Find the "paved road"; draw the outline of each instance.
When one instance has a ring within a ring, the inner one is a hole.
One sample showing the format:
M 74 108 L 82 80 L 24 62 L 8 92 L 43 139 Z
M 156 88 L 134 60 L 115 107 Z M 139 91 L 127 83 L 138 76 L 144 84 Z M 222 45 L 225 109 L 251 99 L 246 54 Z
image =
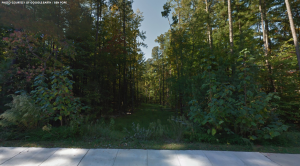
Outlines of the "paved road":
M 269 153 L 247 152 L 212 151 L 192 150 L 151 150 L 129 149 L 78 149 L 56 148 L 32 148 L 10 147 L 0 147 L 0 166 L 300 166 L 300 154 L 273 154 Z

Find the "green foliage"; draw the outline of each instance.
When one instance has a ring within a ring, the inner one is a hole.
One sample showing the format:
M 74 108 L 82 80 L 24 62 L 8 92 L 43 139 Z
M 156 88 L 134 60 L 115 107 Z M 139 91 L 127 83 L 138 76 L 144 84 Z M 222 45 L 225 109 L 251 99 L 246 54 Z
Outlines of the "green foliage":
M 51 127 L 53 126 L 50 125 L 45 125 L 42 130 L 44 131 L 38 131 L 32 132 L 29 134 L 31 138 L 29 139 L 34 140 L 58 140 L 65 139 L 63 140 L 72 139 L 96 139 L 103 138 L 112 140 L 120 138 L 120 134 L 119 136 L 111 127 L 112 127 L 110 122 L 110 124 L 106 124 L 102 119 L 101 121 L 97 121 L 94 123 L 85 121 L 83 125 L 79 126 L 78 127 L 77 129 L 72 126 Z
M 168 124 L 166 130 L 166 135 L 173 139 L 177 141 L 181 140 L 183 137 L 184 132 L 188 130 L 192 130 L 193 128 L 192 124 L 183 116 L 179 116 L 179 117 L 175 119 L 176 118 L 172 116 L 167 120 L 168 122 Z
M 133 138 L 135 138 L 139 140 L 143 140 L 147 139 L 151 136 L 152 132 L 150 129 L 146 129 L 142 127 L 141 128 L 139 124 L 134 125 L 136 124 L 133 122 L 132 124 Z
M 11 101 L 11 96 L 8 96 L 13 90 L 14 89 L 12 83 L 13 82 L 12 78 L 13 74 L 13 70 L 10 70 L 11 64 L 11 59 L 2 59 L 4 60 L 0 60 L 0 114 L 4 112 L 4 111 L 9 108 L 4 105 L 8 103 Z
M 115 140 L 113 139 L 117 139 L 121 136 L 118 135 L 119 131 L 117 131 L 113 130 L 114 126 L 113 121 L 112 119 L 109 124 L 106 124 L 103 119 L 99 121 L 98 120 L 94 123 L 90 122 L 91 123 L 87 122 L 81 127 L 82 134 L 80 134 L 84 137 L 100 138 L 110 139 Z
M 278 113 L 283 120 L 288 123 L 293 123 L 300 124 L 300 105 L 299 98 L 300 100 L 299 87 L 299 83 L 300 78 L 299 71 L 295 69 L 299 68 L 298 67 L 297 58 L 294 54 L 295 47 L 291 43 L 294 39 L 290 39 L 289 41 L 283 42 L 279 50 L 277 55 L 273 57 L 270 61 L 274 69 L 272 75 L 275 81 L 275 87 L 279 93 L 281 100 L 277 102 L 279 107 L 278 109 Z
M 24 139 L 26 135 L 26 138 L 27 140 L 32 141 L 48 141 L 61 140 L 74 139 L 80 137 L 81 135 L 71 127 L 67 126 L 53 127 L 50 125 L 46 125 L 41 129 L 39 129 L 30 131 L 23 136 L 23 140 Z
M 56 120 L 60 120 L 62 125 L 63 117 L 68 118 L 70 125 L 76 128 L 81 124 L 83 119 L 79 113 L 83 110 L 88 109 L 88 107 L 82 105 L 79 99 L 74 97 L 72 91 L 72 84 L 75 82 L 68 79 L 73 75 L 70 72 L 70 67 L 66 67 L 61 71 L 56 71 L 51 73 L 52 76 L 50 77 L 51 81 L 51 86 L 50 90 L 45 82 L 46 78 L 42 75 L 36 76 L 34 84 L 35 90 L 31 91 L 31 95 L 35 100 L 37 105 L 41 106 L 42 111 L 45 115 L 45 118 L 48 118 Z
M 278 102 L 279 108 L 278 113 L 282 119 L 286 122 L 298 124 L 299 127 L 300 125 L 300 103 L 299 101 L 295 101 L 295 99 L 292 99 L 289 97 L 286 98 L 282 97 L 280 102 Z M 291 100 L 288 100 L 289 99 Z
M 111 118 L 110 121 L 109 128 L 113 130 L 114 130 L 115 122 L 113 118 Z
M 184 132 L 190 129 L 191 129 L 191 125 L 184 117 L 180 117 L 177 119 L 171 116 L 167 121 L 168 122 L 166 125 L 162 125 L 160 120 L 158 118 L 156 122 L 152 122 L 150 123 L 148 128 L 140 126 L 138 122 L 136 125 L 133 121 L 132 126 L 130 131 L 126 128 L 122 129 L 127 135 L 126 139 L 127 138 L 141 140 L 145 140 L 152 139 L 157 140 L 161 139 L 168 138 L 172 139 L 176 141 L 180 141 L 183 137 Z
M 156 138 L 162 137 L 165 131 L 165 127 L 161 124 L 160 118 L 159 120 L 158 118 L 156 122 L 152 122 L 149 124 L 149 128 L 151 132 L 152 130 L 152 136 L 154 137 L 158 137 Z
M 19 95 L 10 95 L 13 97 L 13 101 L 5 105 L 10 107 L 10 108 L 0 115 L 0 126 L 1 126 L 5 127 L 15 125 L 19 127 L 17 128 L 24 129 L 28 129 L 37 127 L 38 122 L 40 121 L 42 116 L 41 109 L 37 106 L 35 104 L 33 100 L 27 94 L 23 93 Z
M 273 93 L 266 94 L 265 92 L 260 91 L 258 86 L 255 82 L 255 70 L 251 70 L 249 66 L 254 57 L 247 57 L 243 55 L 249 52 L 243 51 L 238 61 L 240 65 L 237 68 L 238 81 L 231 83 L 223 82 L 217 79 L 216 74 L 204 72 L 204 79 L 209 79 L 207 84 L 203 84 L 202 88 L 208 87 L 208 90 L 206 94 L 207 98 L 203 101 L 199 102 L 195 100 L 190 101 L 191 109 L 189 114 L 191 119 L 195 122 L 208 128 L 207 133 L 214 135 L 221 131 L 226 131 L 229 135 L 234 133 L 253 140 L 258 139 L 271 139 L 279 135 L 284 131 L 287 131 L 287 126 L 282 124 L 280 121 L 276 120 L 276 105 L 271 101 L 280 98 Z M 208 103 L 201 105 L 197 103 Z
M 197 133 L 185 132 L 183 138 L 184 136 L 184 139 L 188 142 L 202 142 L 215 144 L 219 143 L 217 138 L 211 135 L 212 134 L 202 133 Z

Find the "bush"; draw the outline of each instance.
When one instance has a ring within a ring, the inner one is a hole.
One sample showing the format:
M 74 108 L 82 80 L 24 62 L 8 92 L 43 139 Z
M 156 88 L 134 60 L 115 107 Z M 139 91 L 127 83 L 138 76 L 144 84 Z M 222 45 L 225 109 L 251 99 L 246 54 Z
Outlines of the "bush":
M 83 110 L 88 109 L 88 107 L 82 105 L 79 99 L 74 97 L 72 91 L 74 81 L 71 80 L 67 77 L 72 77 L 71 71 L 70 67 L 65 67 L 62 71 L 58 71 L 52 72 L 51 81 L 51 89 L 48 88 L 48 84 L 44 83 L 47 78 L 43 75 L 40 75 L 36 77 L 34 82 L 35 90 L 31 91 L 31 94 L 37 105 L 39 105 L 46 116 L 50 119 L 54 116 L 54 120 L 60 120 L 62 126 L 64 118 L 66 122 L 72 126 L 77 129 L 82 123 L 83 119 L 80 113 Z
M 193 128 L 192 124 L 183 116 L 179 116 L 176 120 L 175 117 L 171 116 L 167 121 L 169 122 L 168 128 L 166 130 L 166 135 L 173 139 L 175 139 L 177 141 L 182 140 L 183 136 L 185 131 L 190 130 L 194 129 Z
M 190 101 L 190 117 L 194 122 L 206 127 L 207 129 L 207 133 L 214 135 L 219 132 L 225 132 L 228 134 L 236 134 L 252 140 L 261 139 L 271 139 L 279 135 L 283 132 L 287 130 L 288 126 L 282 124 L 277 117 L 276 112 L 277 106 L 271 101 L 280 98 L 274 93 L 267 94 L 261 91 L 255 80 L 255 66 L 250 68 L 249 64 L 253 64 L 253 57 L 248 57 L 241 55 L 238 61 L 239 66 L 237 67 L 236 74 L 237 80 L 227 80 L 230 82 L 223 81 L 217 78 L 215 72 L 204 72 L 203 77 L 206 82 L 202 87 L 202 89 L 208 88 L 206 98 L 202 101 L 199 102 L 195 100 Z M 246 55 L 247 51 L 240 52 Z
M 300 79 L 300 73 L 298 69 L 298 63 L 297 58 L 294 54 L 295 48 L 293 42 L 292 37 L 289 41 L 283 42 L 279 50 L 276 54 L 277 55 L 270 58 L 270 62 L 272 65 L 272 76 L 275 83 L 275 87 L 278 92 L 281 99 L 278 103 L 279 107 L 279 111 L 278 112 L 280 116 L 285 122 L 298 124 L 299 128 L 300 126 L 300 97 L 299 89 Z M 262 77 L 261 82 L 266 84 L 265 78 L 266 77 Z
M 145 140 L 149 139 L 152 135 L 153 131 L 150 130 L 152 129 L 146 129 L 142 127 L 140 127 L 139 123 L 135 124 L 133 121 L 132 126 L 132 131 L 130 131 L 126 128 L 122 129 L 124 130 L 122 131 L 128 135 L 124 138 L 127 139 L 131 139 L 131 140 L 135 139 L 140 140 Z
M 110 124 L 106 124 L 104 120 L 104 119 L 97 120 L 95 123 L 91 122 L 86 122 L 81 128 L 80 126 L 81 136 L 83 136 L 84 137 L 97 139 L 98 138 L 104 138 L 112 140 L 121 138 L 123 135 L 121 132 L 117 131 L 114 130 L 114 121 L 112 117 L 109 123 Z
M 15 125 L 19 127 L 21 129 L 28 129 L 37 127 L 38 122 L 40 121 L 42 116 L 41 113 L 41 109 L 37 106 L 35 105 L 33 100 L 27 94 L 23 93 L 19 95 L 10 95 L 13 97 L 13 101 L 10 103 L 6 104 L 7 107 L 8 105 L 11 109 L 6 110 L 3 114 L 0 115 L 0 126 L 6 127 L 9 126 Z
M 152 133 L 151 132 L 152 136 L 153 137 L 159 138 L 163 136 L 166 131 L 165 126 L 162 125 L 160 120 L 158 119 L 157 118 L 157 122 L 151 122 L 149 125 L 149 129 Z
M 127 135 L 126 139 L 134 139 L 141 140 L 156 139 L 169 138 L 178 141 L 180 141 L 183 137 L 184 132 L 188 130 L 191 125 L 184 117 L 180 117 L 177 119 L 171 116 L 167 121 L 170 122 L 166 125 L 162 125 L 160 120 L 159 119 L 155 122 L 150 123 L 148 128 L 140 127 L 140 125 L 133 122 L 131 130 L 129 130 L 126 128 L 124 128 L 123 133 L 124 131 Z

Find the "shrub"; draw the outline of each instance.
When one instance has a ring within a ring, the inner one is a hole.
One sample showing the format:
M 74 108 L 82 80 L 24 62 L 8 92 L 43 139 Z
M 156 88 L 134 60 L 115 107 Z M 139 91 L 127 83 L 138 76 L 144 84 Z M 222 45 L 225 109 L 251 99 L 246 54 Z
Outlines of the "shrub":
M 156 137 L 158 138 L 163 136 L 165 132 L 166 129 L 165 128 L 161 123 L 162 122 L 158 119 L 157 118 L 157 122 L 151 122 L 149 125 L 149 130 L 152 131 L 152 137 Z
M 124 128 L 123 133 L 124 131 L 127 135 L 128 136 L 125 138 L 141 140 L 154 139 L 168 138 L 173 139 L 177 141 L 181 140 L 183 137 L 184 132 L 188 130 L 191 125 L 183 116 L 176 119 L 172 116 L 167 120 L 169 124 L 165 125 L 162 125 L 160 120 L 158 118 L 156 122 L 152 122 L 150 123 L 148 128 L 147 128 L 140 127 L 140 125 L 133 122 L 131 130 L 129 130 L 126 128 Z
M 41 109 L 37 106 L 35 105 L 33 100 L 27 94 L 23 93 L 19 95 L 10 95 L 13 97 L 13 101 L 5 105 L 10 107 L 10 108 L 0 115 L 0 126 L 6 127 L 7 126 L 15 125 L 21 128 L 27 129 L 37 127 L 37 125 L 42 116 L 41 115 Z
M 276 51 L 276 56 L 272 56 L 269 60 L 272 65 L 272 76 L 275 83 L 275 87 L 278 92 L 281 99 L 278 103 L 279 107 L 279 114 L 281 119 L 285 120 L 285 122 L 290 123 L 298 124 L 300 128 L 300 104 L 299 100 L 300 98 L 299 87 L 300 73 L 297 69 L 298 69 L 298 63 L 297 58 L 294 54 L 295 48 L 291 38 L 290 40 L 283 42 L 277 53 Z M 266 82 L 263 76 L 260 82 L 265 83 Z
M 181 140 L 183 138 L 184 132 L 188 130 L 192 130 L 192 124 L 183 116 L 179 116 L 176 120 L 175 117 L 171 116 L 167 121 L 169 122 L 168 128 L 166 130 L 166 135 L 167 135 L 171 138 L 176 140 L 177 141 Z
M 199 102 L 195 100 L 190 101 L 190 117 L 194 122 L 206 127 L 207 129 L 207 133 L 214 135 L 218 132 L 226 132 L 229 134 L 237 134 L 245 138 L 248 138 L 252 140 L 261 139 L 271 139 L 281 134 L 282 132 L 287 130 L 288 126 L 282 124 L 278 119 L 276 114 L 276 105 L 271 101 L 280 98 L 274 93 L 267 94 L 261 91 L 255 80 L 255 66 L 250 68 L 249 64 L 252 64 L 253 57 L 248 57 L 241 55 L 238 61 L 239 66 L 237 68 L 236 75 L 239 79 L 227 82 L 221 80 L 216 77 L 216 74 L 205 72 L 202 77 L 207 81 L 202 88 L 203 89 L 208 88 L 206 96 L 207 96 L 204 100 Z M 247 51 L 240 52 L 246 55 Z
M 123 133 L 124 131 L 127 135 L 128 136 L 124 138 L 126 139 L 130 139 L 145 140 L 150 138 L 152 134 L 152 131 L 150 129 L 146 129 L 142 127 L 140 127 L 139 123 L 135 124 L 133 121 L 132 126 L 132 131 L 130 131 L 126 128 L 123 129 Z
M 121 138 L 124 135 L 121 132 L 117 131 L 114 130 L 114 121 L 112 117 L 109 123 L 110 124 L 106 124 L 103 118 L 99 122 L 98 119 L 95 123 L 91 122 L 87 122 L 84 124 L 87 124 L 80 127 L 81 132 L 81 136 L 89 138 L 92 138 L 96 139 L 101 137 L 104 138 L 112 140 Z M 122 136 L 120 136 L 120 132 L 121 134 Z
M 51 81 L 51 89 L 48 88 L 48 84 L 44 83 L 47 78 L 43 75 L 40 75 L 36 77 L 34 82 L 35 90 L 31 91 L 31 95 L 36 102 L 36 104 L 40 106 L 43 112 L 49 119 L 54 118 L 54 120 L 60 120 L 61 126 L 63 123 L 63 117 L 68 118 L 69 125 L 73 126 L 74 130 L 78 130 L 79 125 L 83 123 L 83 119 L 80 113 L 83 110 L 88 109 L 88 107 L 82 105 L 79 99 L 74 97 L 72 91 L 72 84 L 75 82 L 71 80 L 67 77 L 72 77 L 71 71 L 70 67 L 66 67 L 61 71 L 57 71 L 50 73 L 53 75 L 50 77 Z

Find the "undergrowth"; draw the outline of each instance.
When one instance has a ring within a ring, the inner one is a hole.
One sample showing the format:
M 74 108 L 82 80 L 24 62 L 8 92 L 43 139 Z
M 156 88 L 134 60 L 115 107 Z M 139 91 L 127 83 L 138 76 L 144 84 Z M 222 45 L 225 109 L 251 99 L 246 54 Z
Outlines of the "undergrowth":
M 231 146 L 235 145 L 252 147 L 255 145 L 284 147 L 300 147 L 300 132 L 295 128 L 291 128 L 288 132 L 284 132 L 282 135 L 266 140 L 256 140 L 251 142 L 236 134 L 228 134 L 225 132 L 220 132 L 214 135 L 208 134 L 206 128 L 192 123 L 183 117 L 176 118 L 171 116 L 165 120 L 158 119 L 155 121 L 149 122 L 148 125 L 141 125 L 137 122 L 133 120 L 130 125 L 126 124 L 122 131 L 116 127 L 119 123 L 117 117 L 116 119 L 112 118 L 107 121 L 103 118 L 93 122 L 89 122 L 87 121 L 77 128 L 66 126 L 54 127 L 48 124 L 34 129 L 22 130 L 18 129 L 17 126 L 4 127 L 0 128 L 0 141 L 16 140 L 23 141 L 69 141 L 74 140 L 90 142 L 91 141 L 110 142 L 117 145 L 127 145 L 135 143 L 143 147 L 150 142 L 153 143 L 161 144 L 161 142 L 190 144 L 193 143 L 207 143 L 211 145 L 226 145 Z

